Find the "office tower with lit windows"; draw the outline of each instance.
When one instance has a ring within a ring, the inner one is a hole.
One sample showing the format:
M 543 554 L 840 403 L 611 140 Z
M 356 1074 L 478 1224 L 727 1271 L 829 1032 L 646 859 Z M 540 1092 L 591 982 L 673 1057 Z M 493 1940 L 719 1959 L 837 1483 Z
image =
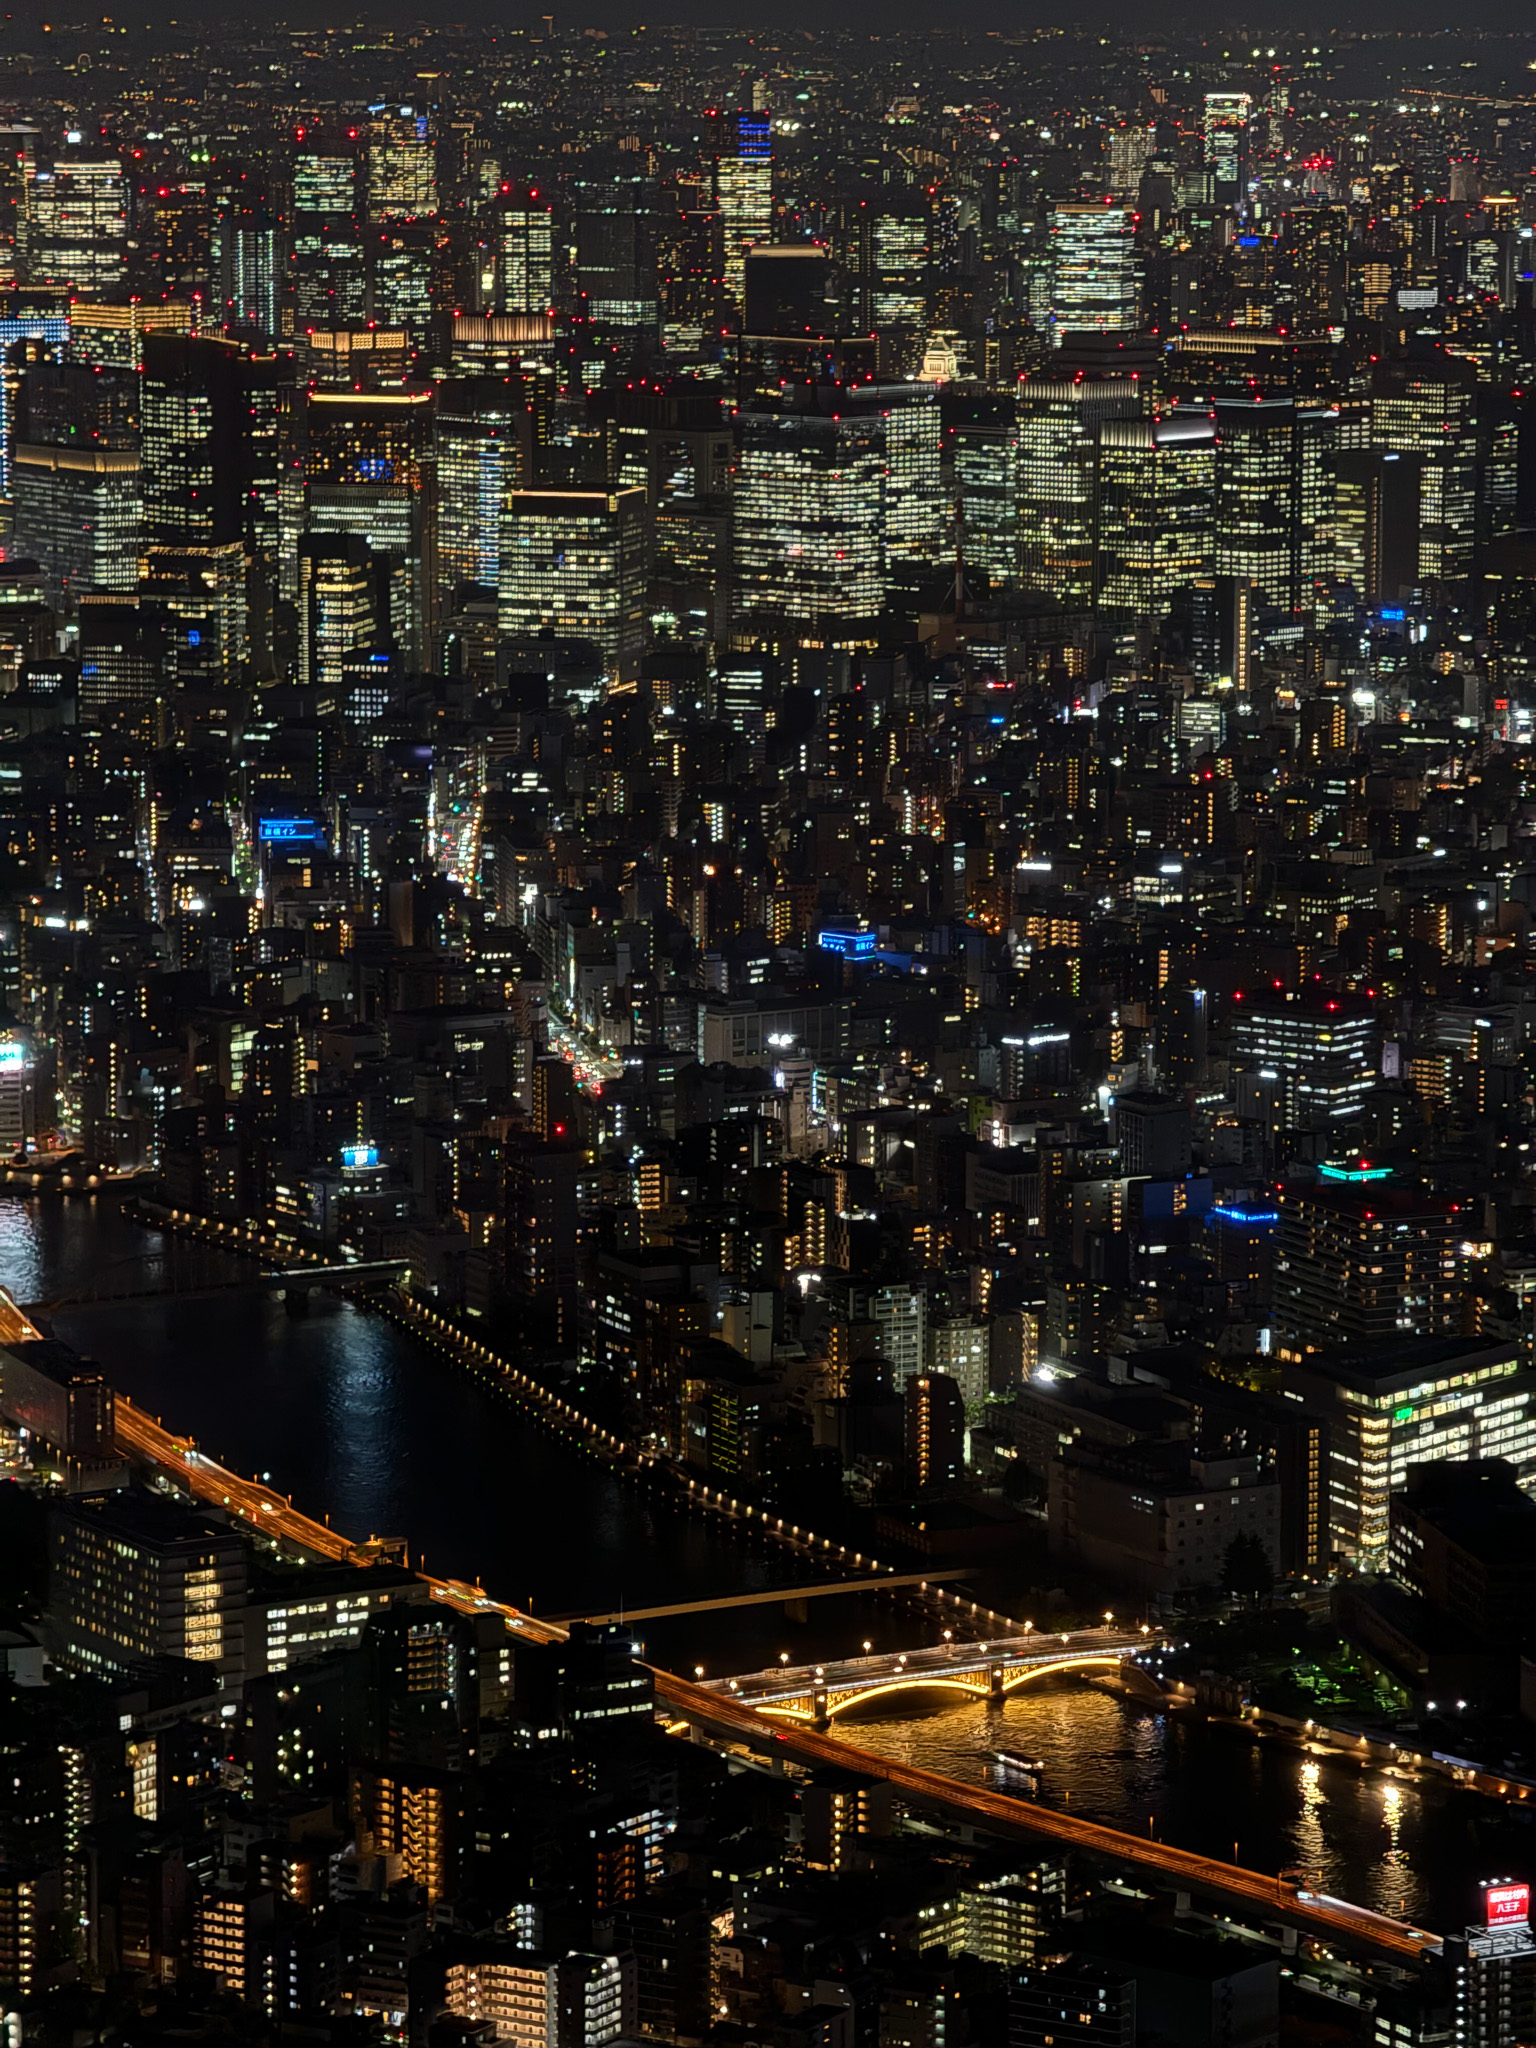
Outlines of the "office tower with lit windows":
M 370 227 L 367 238 L 369 301 L 373 320 L 386 329 L 404 331 L 419 349 L 428 345 L 436 300 L 438 252 L 437 231 L 431 224 L 417 220 L 396 220 Z
M 1467 1226 L 1456 1205 L 1366 1161 L 1320 1165 L 1316 1181 L 1287 1181 L 1280 1194 L 1274 1294 L 1276 1323 L 1283 1349 L 1296 1355 L 1337 1344 L 1388 1346 L 1396 1337 L 1439 1335 L 1459 1328 L 1460 1302 L 1457 1249 Z
M 1127 206 L 1115 204 L 1071 203 L 1053 207 L 1050 216 L 1050 294 L 1049 325 L 1053 344 L 1059 347 L 1066 332 L 1081 329 L 1115 332 L 1134 330 L 1139 324 L 1139 283 L 1134 214 Z
M 660 313 L 656 256 L 656 199 L 653 180 L 630 159 L 606 168 L 599 165 L 572 178 L 569 189 L 574 216 L 575 276 L 579 308 L 596 326 L 623 345 L 643 344 L 659 331 Z
M 936 574 L 947 579 L 953 554 L 952 503 L 942 473 L 939 386 L 921 381 L 865 387 L 850 397 L 860 410 L 881 412 L 885 423 L 886 465 L 884 540 L 888 579 L 892 594 L 914 599 L 929 587 Z
M 851 258 L 849 268 L 853 299 L 850 314 L 857 329 L 904 338 L 925 336 L 929 323 L 929 283 L 932 227 L 927 196 L 914 188 L 896 188 L 861 203 L 850 224 Z
M 318 690 L 322 702 L 339 703 L 349 662 L 389 639 L 389 568 L 377 560 L 363 537 L 354 534 L 322 533 L 305 535 L 298 550 L 298 679 L 302 687 Z
M 73 297 L 88 300 L 107 298 L 122 291 L 127 279 L 128 197 L 122 162 L 116 155 L 77 147 L 57 156 L 48 170 L 39 168 L 30 189 L 30 217 L 27 236 L 29 282 L 64 289 Z
M 57 599 L 87 591 L 132 591 L 138 576 L 141 505 L 138 454 L 135 450 L 22 443 L 15 448 L 13 471 L 13 550 L 19 555 L 34 557 L 42 566 L 50 591 Z
M 438 195 L 435 153 L 428 110 L 411 105 L 374 107 L 370 114 L 366 150 L 368 223 L 404 220 L 424 220 L 438 213 Z
M 1331 459 L 1337 415 L 1333 409 L 1298 405 L 1294 399 L 1253 396 L 1217 398 L 1214 518 L 1214 571 L 1250 583 L 1260 604 L 1291 613 L 1308 609 L 1320 581 L 1333 575 L 1335 559 L 1332 510 L 1334 476 Z
M 141 471 L 143 495 L 143 537 L 146 545 L 176 548 L 224 545 L 243 538 L 247 530 L 251 467 L 251 414 L 244 353 L 239 344 L 219 338 L 153 333 L 145 336 L 141 397 Z
M 243 542 L 239 541 L 193 548 L 147 547 L 143 553 L 139 600 L 159 613 L 173 678 L 184 688 L 227 689 L 246 680 L 250 653 L 249 608 L 249 558 Z
M 219 219 L 216 251 L 220 294 L 227 319 L 235 326 L 252 331 L 263 342 L 272 342 L 280 334 L 283 297 L 286 283 L 287 253 L 282 229 L 273 211 L 264 204 L 229 204 Z
M 548 627 L 558 636 L 591 640 L 601 649 L 605 674 L 610 683 L 630 682 L 636 674 L 645 639 L 644 601 L 648 570 L 645 492 L 634 488 L 608 492 L 520 490 L 510 493 L 498 580 L 498 623 L 503 635 L 535 637 Z
M 1441 355 L 1430 361 L 1409 360 L 1378 365 L 1370 400 L 1370 433 L 1372 449 L 1417 458 L 1419 469 L 1418 575 L 1420 583 L 1441 588 L 1463 582 L 1471 573 L 1478 509 L 1478 393 L 1473 367 Z
M 1134 421 L 1141 410 L 1140 385 L 1132 378 L 1095 380 L 1035 375 L 1022 380 L 1018 388 L 1016 416 L 1016 489 L 1019 578 L 1025 587 L 1047 593 L 1065 607 L 1088 607 L 1094 599 L 1094 490 L 1099 428 L 1109 421 Z
M 485 210 L 482 292 L 486 304 L 502 314 L 547 314 L 554 301 L 552 204 L 535 188 L 522 188 L 504 184 Z
M 310 391 L 304 410 L 304 522 L 308 533 L 353 534 L 391 565 L 388 634 L 411 665 L 422 665 L 429 645 L 435 591 L 428 587 L 434 502 L 430 486 L 434 391 L 416 389 L 397 391 Z
M 1017 582 L 1019 570 L 1019 516 L 1017 486 L 1019 442 L 1017 407 L 1009 397 L 968 393 L 952 397 L 946 392 L 942 399 L 942 414 L 953 466 L 957 527 L 957 549 L 969 594 L 984 598 Z
M 1524 1363 L 1518 1345 L 1410 1332 L 1362 1343 L 1349 1342 L 1349 1330 L 1341 1318 L 1333 1342 L 1298 1350 L 1288 1340 L 1280 1348 L 1281 1392 L 1325 1425 L 1329 1449 L 1328 1489 L 1331 1557 L 1385 1571 L 1390 1568 L 1391 1497 L 1404 1489 L 1412 1465 L 1502 1459 L 1527 1491 L 1536 1483 L 1536 1374 Z M 1422 1285 L 1415 1262 L 1389 1243 L 1400 1222 L 1412 1220 L 1412 1200 L 1397 1209 L 1385 1200 L 1370 1219 L 1380 1230 L 1355 1238 L 1353 1256 L 1385 1269 L 1380 1277 L 1414 1289 Z M 1287 1221 L 1284 1196 L 1276 1283 L 1276 1317 L 1285 1314 Z
M 1178 598 L 1211 571 L 1214 546 L 1215 422 L 1207 416 L 1176 415 L 1159 419 L 1110 419 L 1098 428 L 1095 470 L 1094 533 L 1095 604 L 1104 611 L 1130 614 L 1157 622 L 1168 619 Z
M 367 318 L 367 258 L 360 217 L 359 168 L 355 144 L 350 139 L 327 148 L 317 138 L 297 149 L 292 164 L 291 263 L 291 327 L 298 335 L 311 328 L 329 329 L 362 322 Z
M 1231 1055 L 1235 1067 L 1270 1079 L 1276 1087 L 1280 1121 L 1288 1127 L 1318 1130 L 1359 1115 L 1380 1068 L 1379 1034 L 1373 1006 L 1364 999 L 1310 990 L 1301 994 L 1243 991 L 1235 994 L 1230 1015 Z
M 885 539 L 887 463 L 885 418 L 877 411 L 840 405 L 838 410 L 741 413 L 733 494 L 732 589 L 735 614 L 753 632 L 837 643 L 868 636 L 888 599 Z
M 434 424 L 437 503 L 436 554 L 440 617 L 452 609 L 456 591 L 469 584 L 494 593 L 499 585 L 501 552 L 510 494 L 530 483 L 531 451 L 530 420 L 519 379 L 452 378 L 441 383 Z
M 1337 204 L 1295 208 L 1283 218 L 1282 262 L 1288 276 L 1292 317 L 1301 334 L 1318 335 L 1343 326 L 1347 315 L 1349 210 Z
M 54 1510 L 50 1536 L 50 1597 L 59 1624 L 59 1654 L 71 1669 L 100 1676 L 131 1670 L 149 1660 L 170 1656 L 240 1672 L 242 1656 L 240 1613 L 247 1585 L 247 1560 L 239 1534 L 200 1509 L 145 1490 L 72 1498 Z
M 1212 183 L 1213 195 L 1219 202 L 1231 203 L 1240 193 L 1246 176 L 1248 133 L 1252 102 L 1247 92 L 1218 91 L 1205 94 L 1203 121 L 1204 163 Z
M 755 244 L 771 241 L 773 218 L 772 124 L 767 112 L 711 109 L 705 115 L 705 152 L 713 177 L 713 196 L 720 215 L 724 262 L 723 277 L 726 302 L 739 316 L 744 304 L 746 251 Z

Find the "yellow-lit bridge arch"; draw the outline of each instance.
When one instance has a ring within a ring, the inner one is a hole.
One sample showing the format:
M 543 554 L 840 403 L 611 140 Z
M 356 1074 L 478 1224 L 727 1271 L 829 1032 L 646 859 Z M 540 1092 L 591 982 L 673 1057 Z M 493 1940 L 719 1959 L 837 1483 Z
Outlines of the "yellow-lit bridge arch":
M 1163 1644 L 1149 1632 L 1105 1629 L 1051 1635 L 1035 1632 L 988 1644 L 954 1643 L 913 1652 L 872 1655 L 821 1665 L 781 1667 L 706 1682 L 708 1688 L 764 1712 L 822 1725 L 847 1709 L 884 1696 L 940 1690 L 971 1698 L 1000 1698 L 1039 1678 L 1075 1673 L 1117 1678 L 1148 1698 L 1160 1697 L 1162 1691 L 1153 1667 Z

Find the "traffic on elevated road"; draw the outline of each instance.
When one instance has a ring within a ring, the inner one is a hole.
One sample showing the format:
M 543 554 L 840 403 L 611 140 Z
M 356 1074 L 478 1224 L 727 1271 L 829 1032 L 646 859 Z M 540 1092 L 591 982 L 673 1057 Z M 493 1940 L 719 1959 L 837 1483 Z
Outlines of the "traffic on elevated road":
M 1283 1879 L 1120 1831 L 988 1788 L 884 1757 L 802 1724 L 769 1722 L 763 1712 L 718 1687 L 708 1687 L 658 1671 L 656 1693 L 678 1719 L 771 1756 L 782 1755 L 814 1767 L 833 1766 L 885 1780 L 915 1805 L 959 1815 L 1001 1834 L 1051 1838 L 1080 1851 L 1157 1873 L 1176 1886 L 1244 1905 L 1295 1926 L 1321 1942 L 1352 1952 L 1366 1950 L 1414 1961 L 1441 1947 L 1440 1936 L 1382 1914 L 1299 1888 Z

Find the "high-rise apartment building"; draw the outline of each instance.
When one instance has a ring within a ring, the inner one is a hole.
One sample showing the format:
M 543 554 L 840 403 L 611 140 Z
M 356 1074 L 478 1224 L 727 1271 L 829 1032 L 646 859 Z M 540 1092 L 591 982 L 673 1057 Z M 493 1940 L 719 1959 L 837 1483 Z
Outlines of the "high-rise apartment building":
M 1281 1189 L 1274 1289 L 1275 1317 L 1282 1347 L 1298 1355 L 1334 1344 L 1388 1344 L 1396 1337 L 1440 1335 L 1459 1327 L 1458 1246 L 1466 1230 L 1455 1204 L 1396 1181 L 1389 1170 L 1363 1162 L 1321 1166 L 1316 1182 L 1290 1181 Z

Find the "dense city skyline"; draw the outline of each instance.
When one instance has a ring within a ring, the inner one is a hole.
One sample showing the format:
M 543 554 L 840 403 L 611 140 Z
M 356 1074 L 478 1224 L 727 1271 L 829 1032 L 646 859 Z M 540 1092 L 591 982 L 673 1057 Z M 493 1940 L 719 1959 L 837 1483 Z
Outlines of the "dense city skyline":
M 900 11 L 740 17 L 7 15 L 0 27 L 0 2039 L 13 2048 L 219 2040 L 487 2048 L 1536 2048 L 1536 607 L 1536 38 L 1516 16 L 1314 11 L 1268 22 Z

